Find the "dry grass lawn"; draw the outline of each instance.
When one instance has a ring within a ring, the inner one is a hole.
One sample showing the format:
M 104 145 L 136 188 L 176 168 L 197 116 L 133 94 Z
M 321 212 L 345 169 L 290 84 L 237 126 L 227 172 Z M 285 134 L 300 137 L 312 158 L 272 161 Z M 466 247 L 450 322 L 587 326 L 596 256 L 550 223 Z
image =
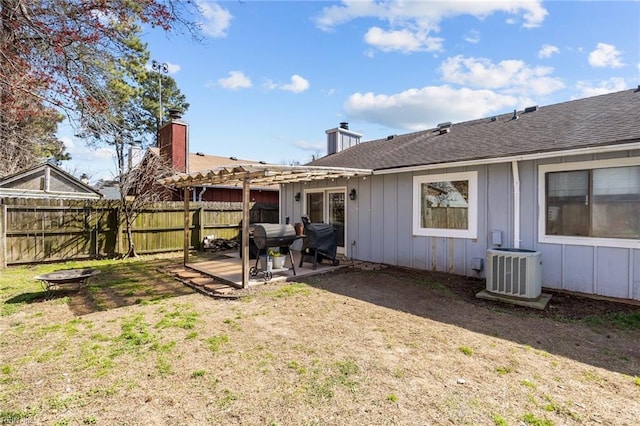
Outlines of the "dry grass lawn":
M 137 260 L 13 268 L 0 272 L 0 424 L 63 425 L 315 425 L 637 425 L 640 421 L 640 308 L 555 295 L 547 311 L 541 312 L 473 299 L 482 282 L 462 278 L 390 268 L 372 272 L 349 269 L 308 279 L 306 283 L 274 283 L 239 292 L 236 299 L 214 299 L 198 294 L 159 271 L 160 267 L 181 262 L 179 258 L 145 258 Z M 96 266 L 102 271 L 84 291 L 61 293 L 47 301 L 34 276 L 44 272 L 80 265 Z

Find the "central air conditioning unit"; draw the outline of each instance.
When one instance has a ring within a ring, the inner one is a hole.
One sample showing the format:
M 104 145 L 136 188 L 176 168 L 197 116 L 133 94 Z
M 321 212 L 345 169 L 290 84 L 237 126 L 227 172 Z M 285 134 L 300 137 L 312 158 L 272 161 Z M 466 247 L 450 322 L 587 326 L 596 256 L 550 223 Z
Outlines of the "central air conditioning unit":
M 496 248 L 487 250 L 486 290 L 490 293 L 528 299 L 535 299 L 541 296 L 541 282 L 542 266 L 541 253 L 533 250 L 510 248 Z

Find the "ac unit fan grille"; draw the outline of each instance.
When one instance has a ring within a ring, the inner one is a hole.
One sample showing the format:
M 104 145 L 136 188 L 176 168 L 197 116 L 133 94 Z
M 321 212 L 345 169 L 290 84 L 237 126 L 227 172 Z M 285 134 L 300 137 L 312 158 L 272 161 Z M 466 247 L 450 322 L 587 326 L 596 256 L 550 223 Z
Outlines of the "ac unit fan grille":
M 487 279 L 486 288 L 489 292 L 523 298 L 536 298 L 540 296 L 541 292 L 541 268 L 540 253 L 532 251 L 516 251 L 510 252 L 506 250 L 488 250 L 487 257 L 488 268 L 487 269 Z

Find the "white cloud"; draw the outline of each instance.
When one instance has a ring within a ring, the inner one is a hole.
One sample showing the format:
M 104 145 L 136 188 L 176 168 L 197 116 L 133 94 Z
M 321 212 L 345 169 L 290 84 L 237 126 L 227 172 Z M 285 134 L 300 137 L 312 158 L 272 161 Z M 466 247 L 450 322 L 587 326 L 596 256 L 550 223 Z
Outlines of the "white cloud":
M 442 50 L 442 38 L 429 37 L 425 32 L 413 32 L 407 29 L 386 31 L 378 27 L 371 27 L 364 36 L 366 42 L 384 52 L 397 51 L 408 53 L 419 51 L 438 51 Z
M 460 55 L 446 59 L 440 68 L 444 81 L 478 88 L 499 89 L 506 91 L 516 91 L 522 95 L 529 93 L 540 95 L 548 94 L 565 87 L 559 79 L 551 77 L 554 68 L 548 67 L 531 67 L 521 60 L 505 60 L 495 64 L 488 59 L 465 57 Z
M 275 90 L 277 89 L 294 93 L 300 93 L 306 91 L 310 86 L 309 82 L 304 78 L 296 74 L 291 77 L 290 83 L 282 84 L 276 83 L 270 80 L 265 83 L 264 87 L 269 90 Z
M 215 3 L 204 1 L 198 1 L 197 3 L 204 21 L 199 23 L 200 27 L 205 34 L 215 38 L 221 38 L 226 37 L 229 28 L 233 17 L 229 11 Z
M 229 71 L 229 77 L 219 79 L 217 82 L 218 85 L 226 89 L 237 90 L 237 89 L 248 88 L 252 87 L 252 82 L 243 72 L 239 71 Z
M 60 136 L 60 140 L 64 143 L 65 151 L 71 155 L 71 160 L 62 163 L 63 168 L 75 176 L 79 176 L 83 173 L 87 174 L 92 182 L 102 179 L 112 179 L 116 174 L 115 152 L 111 148 L 105 147 L 97 147 L 89 146 L 82 142 L 78 143 L 72 138 L 68 136 Z
M 294 142 L 294 146 L 302 150 L 316 152 L 318 152 L 326 148 L 325 144 L 320 142 L 311 142 L 303 140 L 298 141 Z
M 540 58 L 549 58 L 553 55 L 559 53 L 559 49 L 555 46 L 546 44 L 545 43 L 539 51 L 538 54 L 539 59 Z
M 173 75 L 178 73 L 181 69 L 180 65 L 167 62 L 169 73 L 169 74 Z
M 625 90 L 629 87 L 623 78 L 614 77 L 607 80 L 601 81 L 594 84 L 586 81 L 578 81 L 576 85 L 581 94 L 581 97 L 589 97 Z
M 471 30 L 464 36 L 464 40 L 472 44 L 476 44 L 480 42 L 480 33 L 476 30 Z
M 59 137 L 64 144 L 66 152 L 68 152 L 74 159 L 91 160 L 97 160 L 101 161 L 106 160 L 113 161 L 114 150 L 110 148 L 104 147 L 95 148 L 95 147 L 87 145 L 83 143 L 77 143 L 71 138 L 67 136 Z
M 291 78 L 291 83 L 283 85 L 281 89 L 286 91 L 290 91 L 294 93 L 300 93 L 307 90 L 310 86 L 308 81 L 302 77 L 298 75 L 293 75 Z
M 590 65 L 594 67 L 601 67 L 618 68 L 624 66 L 620 58 L 621 54 L 616 48 L 615 46 L 604 43 L 598 43 L 596 49 L 589 53 L 588 60 Z
M 432 127 L 439 122 L 449 121 L 458 122 L 487 116 L 498 111 L 502 111 L 508 108 L 512 108 L 520 103 L 517 97 L 504 95 L 488 90 L 474 90 L 467 88 L 455 89 L 445 85 L 443 86 L 430 86 L 417 89 L 411 89 L 395 94 L 389 95 L 369 93 L 354 93 L 347 100 L 344 107 L 349 116 L 361 120 L 381 124 L 392 128 L 416 131 Z
M 540 26 L 548 13 L 540 0 L 466 1 L 425 2 L 397 0 L 382 1 L 372 0 L 343 0 L 341 4 L 325 7 L 315 19 L 316 26 L 323 30 L 330 30 L 339 25 L 356 19 L 372 18 L 384 21 L 388 24 L 388 28 L 371 27 L 364 36 L 367 42 L 385 51 L 397 50 L 407 52 L 422 50 L 441 50 L 442 40 L 431 35 L 439 31 L 439 25 L 442 20 L 456 16 L 469 15 L 482 19 L 487 16 L 497 13 L 505 13 L 512 17 L 519 18 L 513 22 L 521 21 L 524 28 L 531 28 Z M 476 39 L 467 37 L 470 41 Z

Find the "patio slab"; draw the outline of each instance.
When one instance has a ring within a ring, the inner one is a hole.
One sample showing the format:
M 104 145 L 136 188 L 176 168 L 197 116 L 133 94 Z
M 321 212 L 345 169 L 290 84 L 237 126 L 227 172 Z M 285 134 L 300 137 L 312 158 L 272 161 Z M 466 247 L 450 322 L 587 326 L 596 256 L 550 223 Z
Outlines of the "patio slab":
M 292 267 L 290 258 L 287 256 L 285 263 L 285 268 L 272 271 L 272 277 L 269 281 L 265 279 L 265 275 L 258 264 L 259 271 L 257 275 L 249 278 L 249 287 L 263 284 L 267 282 L 286 281 L 294 281 L 302 277 L 307 276 L 324 273 L 343 267 L 347 266 L 351 263 L 342 261 L 339 266 L 333 266 L 329 260 L 322 263 L 318 263 L 314 271 L 311 263 L 305 262 L 302 267 L 299 267 L 300 253 L 294 251 L 293 256 L 295 268 L 295 275 Z M 187 264 L 187 267 L 191 269 L 213 277 L 216 279 L 236 287 L 242 287 L 242 262 L 238 255 L 231 255 L 207 261 L 197 262 Z M 256 259 L 250 259 L 249 263 L 249 267 L 256 267 Z

